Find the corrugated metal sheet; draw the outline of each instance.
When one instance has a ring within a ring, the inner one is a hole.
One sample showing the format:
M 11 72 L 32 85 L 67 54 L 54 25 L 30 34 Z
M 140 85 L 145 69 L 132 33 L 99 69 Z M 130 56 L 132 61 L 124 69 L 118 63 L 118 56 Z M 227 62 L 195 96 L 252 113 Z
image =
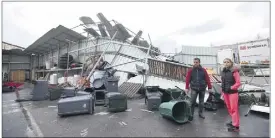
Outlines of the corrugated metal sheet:
M 171 88 L 175 88 L 175 86 L 177 86 L 182 89 L 185 89 L 185 82 L 173 80 L 169 80 L 164 78 L 153 76 L 148 76 L 147 81 L 145 85 L 146 86 L 159 86 L 161 88 L 166 89 Z M 138 76 L 130 78 L 127 82 L 136 83 L 141 83 L 143 82 L 143 78 L 142 75 L 138 75 Z
M 120 92 L 125 95 L 129 98 L 131 98 L 135 97 L 135 96 L 139 90 L 140 90 L 143 85 L 139 83 L 135 83 L 125 82 L 121 85 L 120 84 L 119 91 Z
M 143 75 L 138 75 L 136 76 L 131 78 L 126 82 L 135 83 L 143 83 Z
M 113 63 L 112 66 L 121 64 L 124 64 L 116 67 L 113 67 L 118 70 L 130 72 L 137 73 L 136 68 L 136 64 L 140 65 L 144 65 L 144 63 L 142 62 L 133 62 L 132 61 L 134 61 L 134 59 L 130 59 L 130 58 L 119 55 L 117 55 L 116 58 L 115 58 Z M 126 63 L 131 61 L 132 63 L 125 64 L 124 63 Z
M 185 89 L 185 82 L 173 80 L 169 80 L 164 78 L 152 76 L 148 76 L 147 81 L 145 85 L 148 86 L 159 86 L 161 88 L 166 89 L 171 88 L 175 88 L 175 86 L 177 86 L 182 89 Z
M 103 45 L 97 47 L 97 51 L 104 51 L 105 49 L 109 44 L 109 40 L 101 39 L 99 39 L 98 41 L 98 45 L 99 44 L 104 44 Z M 116 51 L 114 52 L 118 51 L 118 49 L 122 46 L 120 45 L 115 43 L 111 43 L 107 50 L 107 51 L 111 52 L 109 51 Z M 105 44 L 102 43 L 107 43 Z
M 133 57 L 141 59 L 144 58 L 146 58 L 147 53 L 146 53 L 139 49 L 135 47 L 127 46 L 122 46 L 121 51 L 120 49 L 120 53 Z
M 115 56 L 114 54 L 105 54 L 103 57 L 103 59 L 109 63 L 111 63 Z
M 181 52 L 185 54 L 196 55 L 216 55 L 217 53 L 217 49 L 209 47 L 205 47 L 191 46 L 182 46 L 182 50 Z

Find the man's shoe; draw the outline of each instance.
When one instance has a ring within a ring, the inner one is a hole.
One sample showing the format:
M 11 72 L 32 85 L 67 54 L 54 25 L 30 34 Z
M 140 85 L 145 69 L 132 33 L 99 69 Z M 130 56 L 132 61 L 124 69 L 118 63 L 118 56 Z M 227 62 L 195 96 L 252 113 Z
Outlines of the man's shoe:
M 188 121 L 192 121 L 193 120 L 193 116 L 189 116 Z
M 200 118 L 205 119 L 205 116 L 203 114 L 199 114 L 199 116 Z
M 231 132 L 239 132 L 239 127 L 236 127 L 232 125 L 231 127 L 228 127 L 228 131 Z
M 227 123 L 226 124 L 227 127 L 232 127 L 233 125 L 232 126 L 232 121 L 231 121 Z

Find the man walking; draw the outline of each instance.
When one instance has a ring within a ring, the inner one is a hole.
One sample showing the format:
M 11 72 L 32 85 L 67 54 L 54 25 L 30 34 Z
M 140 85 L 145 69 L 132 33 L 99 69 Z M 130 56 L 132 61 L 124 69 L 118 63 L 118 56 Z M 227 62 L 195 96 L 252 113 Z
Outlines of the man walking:
M 189 121 L 193 121 L 194 109 L 196 102 L 196 100 L 199 94 L 199 117 L 203 119 L 205 119 L 205 116 L 203 115 L 204 103 L 204 98 L 207 85 L 209 90 L 212 89 L 212 88 L 209 76 L 207 73 L 207 72 L 200 64 L 200 59 L 198 58 L 194 58 L 194 64 L 192 69 L 188 70 L 186 77 L 186 90 L 184 91 L 188 92 L 189 90 L 189 85 L 190 83 L 191 93 L 191 114 L 192 114 L 189 119 Z

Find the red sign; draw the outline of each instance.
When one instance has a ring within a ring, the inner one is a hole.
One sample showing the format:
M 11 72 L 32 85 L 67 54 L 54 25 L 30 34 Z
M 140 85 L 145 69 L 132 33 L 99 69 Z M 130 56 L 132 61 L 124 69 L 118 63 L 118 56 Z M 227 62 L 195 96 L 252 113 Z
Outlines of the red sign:
M 240 46 L 240 50 L 246 50 L 247 48 L 247 46 Z

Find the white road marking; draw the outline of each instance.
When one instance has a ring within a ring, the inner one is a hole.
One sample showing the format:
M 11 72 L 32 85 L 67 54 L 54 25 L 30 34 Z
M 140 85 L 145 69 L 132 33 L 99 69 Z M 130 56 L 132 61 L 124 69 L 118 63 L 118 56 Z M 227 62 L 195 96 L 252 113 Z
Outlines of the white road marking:
M 37 137 L 44 137 L 43 133 L 42 132 L 37 124 L 35 120 L 29 111 L 24 107 L 22 107 L 26 112 L 30 120 L 32 126 L 34 130 L 37 134 Z

